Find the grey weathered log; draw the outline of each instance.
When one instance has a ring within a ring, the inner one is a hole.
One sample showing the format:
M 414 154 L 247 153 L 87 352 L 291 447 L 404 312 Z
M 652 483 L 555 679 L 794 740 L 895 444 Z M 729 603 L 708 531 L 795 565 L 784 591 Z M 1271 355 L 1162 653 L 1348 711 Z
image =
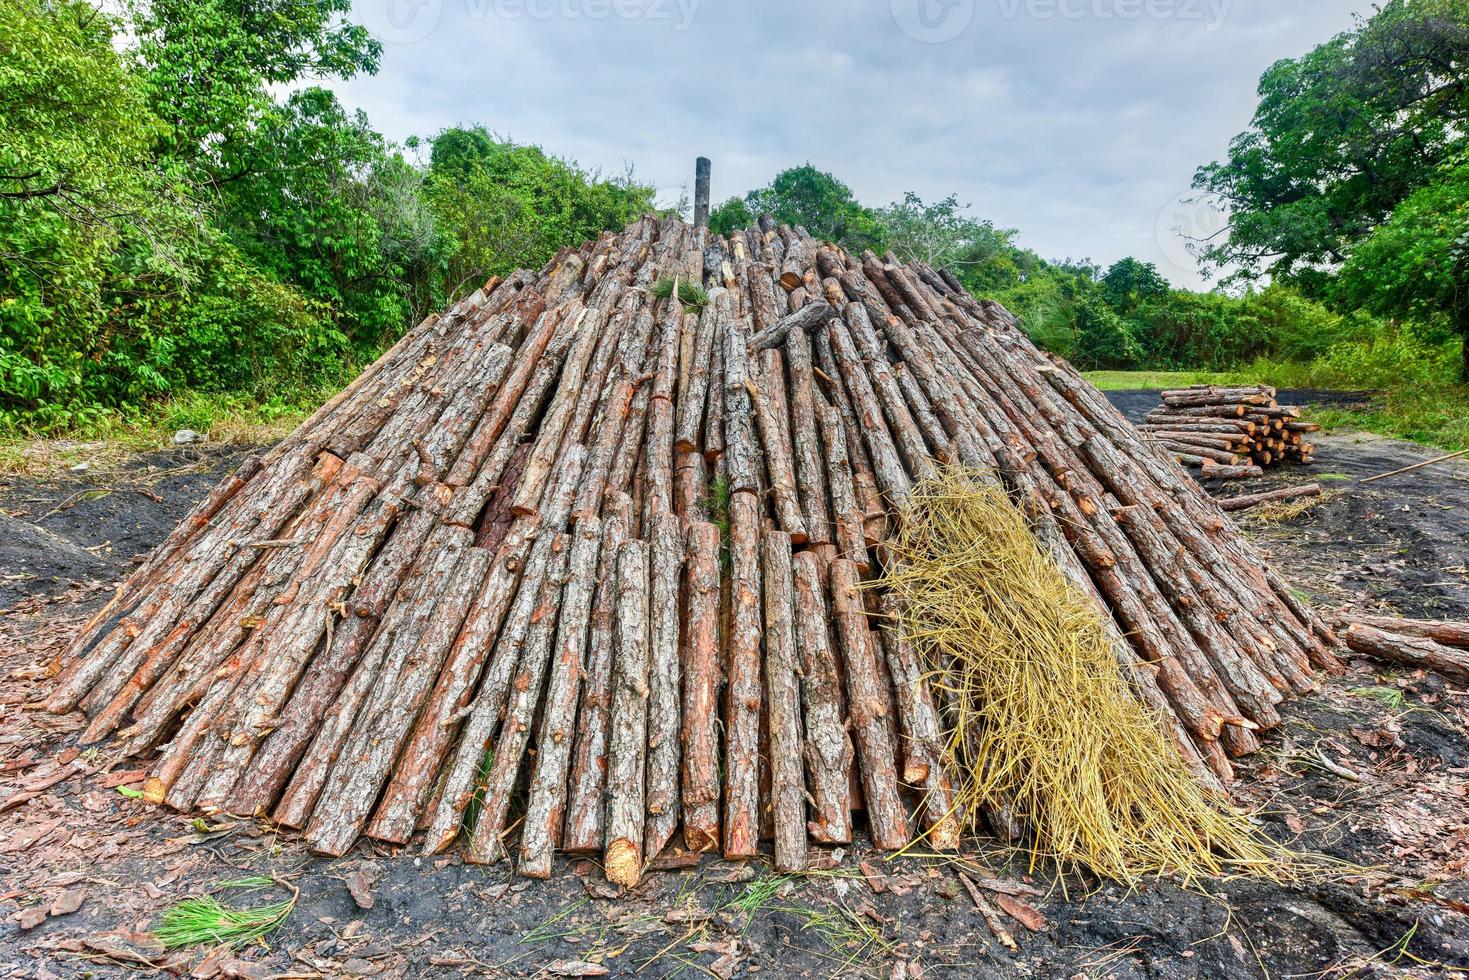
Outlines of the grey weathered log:
M 527 805 L 521 832 L 519 874 L 543 879 L 550 876 L 553 849 L 560 843 L 581 687 L 603 529 L 597 517 L 579 521 L 574 529 L 567 581 L 563 592 L 551 668 L 547 684 Z

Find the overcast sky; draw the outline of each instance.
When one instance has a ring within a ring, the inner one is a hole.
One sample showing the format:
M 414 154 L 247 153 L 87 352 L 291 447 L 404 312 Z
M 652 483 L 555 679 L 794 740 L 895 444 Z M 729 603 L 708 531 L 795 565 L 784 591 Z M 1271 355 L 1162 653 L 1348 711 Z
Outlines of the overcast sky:
M 728 0 L 356 0 L 355 16 L 385 42 L 380 73 L 335 86 L 346 104 L 366 110 L 375 126 L 397 141 L 459 123 L 481 123 L 501 134 L 613 174 L 629 165 L 671 205 L 690 182 L 696 154 L 712 158 L 715 202 L 766 183 L 782 168 L 809 162 L 844 179 L 864 204 L 882 205 L 913 189 L 928 200 L 955 193 L 979 215 L 1020 230 L 1020 242 L 1048 258 L 1087 257 L 1104 264 L 1129 254 L 1154 262 L 1177 285 L 1203 285 L 1174 228 L 1207 229 L 1220 219 L 1206 209 L 1183 204 L 1196 166 L 1220 157 L 1253 113 L 1257 77 L 1273 60 L 1300 54 L 1345 28 L 1364 0 Z

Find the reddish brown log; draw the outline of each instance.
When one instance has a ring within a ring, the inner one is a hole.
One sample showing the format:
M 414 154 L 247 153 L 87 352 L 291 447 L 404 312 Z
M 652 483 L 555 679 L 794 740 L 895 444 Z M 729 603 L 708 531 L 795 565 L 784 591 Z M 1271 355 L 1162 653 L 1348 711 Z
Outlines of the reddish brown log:
M 1344 619 L 1339 624 L 1339 635 L 1347 647 L 1355 653 L 1407 667 L 1434 671 L 1457 683 L 1469 683 L 1469 654 L 1424 637 L 1397 634 L 1360 622 Z
M 1295 499 L 1317 497 L 1324 492 L 1319 484 L 1309 484 L 1302 486 L 1285 487 L 1276 490 L 1219 499 L 1220 508 L 1228 512 L 1237 512 L 1268 503 L 1278 503 Z
M 899 798 L 895 766 L 896 748 L 891 737 L 884 709 L 887 699 L 879 686 L 880 673 L 869 633 L 855 566 L 849 561 L 837 560 L 828 569 L 834 618 L 844 660 L 849 709 L 858 756 L 869 828 L 874 846 L 883 850 L 895 850 L 906 846 L 911 837 L 905 810 Z

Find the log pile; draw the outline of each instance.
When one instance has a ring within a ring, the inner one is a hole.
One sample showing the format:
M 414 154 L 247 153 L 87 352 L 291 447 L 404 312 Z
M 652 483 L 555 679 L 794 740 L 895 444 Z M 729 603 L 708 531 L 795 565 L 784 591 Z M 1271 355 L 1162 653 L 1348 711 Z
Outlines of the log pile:
M 514 858 L 522 875 L 548 876 L 553 852 L 602 853 L 610 879 L 630 885 L 670 843 L 746 859 L 771 840 L 780 870 L 806 868 L 815 845 L 845 845 L 862 828 L 879 848 L 957 846 L 945 749 L 946 705 L 876 587 L 898 507 L 946 463 L 990 474 L 1024 510 L 1044 551 L 1113 624 L 1118 669 L 1203 779 L 1225 783 L 1285 702 L 1314 688 L 1313 667 L 1334 667 L 1331 631 L 1296 599 L 1161 445 L 1142 438 L 1074 369 L 1034 348 L 1002 307 L 970 297 L 946 271 L 834 247 L 772 222 L 722 238 L 672 219 L 649 218 L 557 255 L 546 268 L 498 279 L 414 330 L 289 437 L 218 485 L 76 637 L 47 706 L 90 716 L 84 738 L 148 765 L 147 798 L 181 810 L 266 815 L 324 854 L 340 855 L 362 837 L 438 853 L 463 838 L 471 862 Z M 705 287 L 707 303 L 685 306 L 679 281 Z
M 1287 462 L 1312 463 L 1314 448 L 1306 436 L 1320 429 L 1320 425 L 1302 420 L 1300 407 L 1277 404 L 1275 388 L 1267 386 L 1225 387 L 1196 384 L 1190 388 L 1162 391 L 1162 404 L 1148 415 L 1140 428 L 1154 438 L 1182 464 L 1198 470 L 1201 479 L 1236 479 L 1261 476 L 1264 469 Z

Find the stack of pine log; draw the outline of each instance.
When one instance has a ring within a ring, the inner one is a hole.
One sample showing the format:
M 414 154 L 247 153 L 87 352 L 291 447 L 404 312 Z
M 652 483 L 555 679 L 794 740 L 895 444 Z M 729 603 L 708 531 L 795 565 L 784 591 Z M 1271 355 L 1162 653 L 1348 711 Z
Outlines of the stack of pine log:
M 882 589 L 883 544 L 913 487 L 949 463 L 1001 480 L 1032 521 L 1038 542 L 1110 621 L 1118 666 L 1206 781 L 1231 779 L 1231 759 L 1257 749 L 1256 732 L 1279 723 L 1278 704 L 1313 688 L 1313 666 L 1333 667 L 1331 631 L 1303 606 L 1172 458 L 1138 433 L 1071 367 L 1036 350 L 1002 307 L 970 297 L 946 271 L 843 250 L 771 222 L 722 238 L 674 220 L 647 219 L 486 287 L 415 329 L 287 439 L 222 482 L 84 628 L 65 661 L 48 707 L 90 715 L 85 742 L 113 739 L 119 755 L 148 760 L 147 798 L 179 809 L 266 815 L 332 856 L 365 837 L 439 853 L 463 837 L 472 862 L 515 856 L 522 875 L 549 875 L 553 851 L 603 852 L 609 878 L 630 885 L 671 842 L 745 859 L 770 839 L 781 870 L 806 868 L 812 845 L 844 845 L 863 826 L 877 848 L 955 847 L 963 829 L 952 811 L 944 691 L 930 691 L 918 652 L 896 630 Z
M 1275 388 L 1267 386 L 1225 387 L 1210 385 L 1195 385 L 1188 388 L 1162 392 L 1162 404 L 1148 415 L 1140 428 L 1151 435 L 1183 465 L 1198 469 L 1201 478 L 1226 480 L 1261 476 L 1264 469 L 1286 462 L 1312 463 L 1314 449 L 1305 436 L 1320 429 L 1318 424 L 1300 420 L 1300 407 L 1277 404 Z

